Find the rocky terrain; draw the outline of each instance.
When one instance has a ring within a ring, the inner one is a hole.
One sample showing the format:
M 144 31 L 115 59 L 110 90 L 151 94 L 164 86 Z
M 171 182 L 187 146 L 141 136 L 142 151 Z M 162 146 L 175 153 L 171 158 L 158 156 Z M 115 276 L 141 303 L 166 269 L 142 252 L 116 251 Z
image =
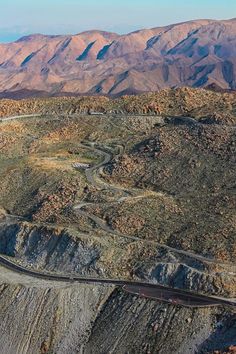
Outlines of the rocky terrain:
M 38 113 L 42 115 L 0 122 L 0 254 L 27 268 L 60 274 L 78 275 L 147 281 L 206 294 L 236 298 L 235 231 L 235 163 L 236 133 L 235 126 L 236 102 L 235 95 L 194 89 L 163 90 L 158 94 L 147 94 L 135 97 L 128 96 L 114 100 L 106 98 L 60 98 L 16 101 L 6 100 L 0 101 L 0 116 Z M 234 353 L 236 342 L 235 310 L 225 307 L 187 308 L 146 299 L 124 292 L 120 287 L 56 282 L 43 280 L 17 273 L 0 266 L 0 331 L 1 335 L 0 352 L 4 354 L 87 353 L 128 353 L 153 354 L 158 353 L 201 354 Z M 88 171 L 72 168 L 75 162 L 86 163 L 99 168 Z M 104 115 L 90 115 L 93 110 L 100 110 Z M 105 165 L 101 165 L 105 155 L 109 157 Z
M 141 30 L 124 35 L 93 30 L 74 35 L 49 36 L 37 34 L 24 37 L 13 43 L 0 44 L 0 89 L 1 97 L 19 97 L 76 94 L 74 95 L 90 94 L 116 95 L 155 91 L 168 87 L 172 88 L 185 86 L 196 87 L 208 87 L 220 90 L 235 90 L 235 49 L 236 19 L 226 21 L 204 20 L 191 21 L 167 26 Z
M 34 114 L 58 115 L 91 114 L 97 112 L 111 114 L 151 114 L 166 116 L 190 116 L 208 122 L 220 124 L 236 125 L 236 93 L 219 93 L 201 89 L 184 88 L 179 89 L 164 89 L 157 93 L 150 93 L 133 96 L 125 96 L 115 99 L 110 99 L 104 96 L 96 97 L 95 96 L 74 98 L 70 97 L 30 99 L 17 100 L 5 99 L 0 100 L 0 117 L 4 117 L 17 115 Z

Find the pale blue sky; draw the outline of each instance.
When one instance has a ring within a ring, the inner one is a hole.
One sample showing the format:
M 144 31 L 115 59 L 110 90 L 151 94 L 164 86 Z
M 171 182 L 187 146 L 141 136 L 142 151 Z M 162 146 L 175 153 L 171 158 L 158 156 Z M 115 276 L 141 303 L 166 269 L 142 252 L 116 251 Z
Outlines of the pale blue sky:
M 117 1 L 111 0 L 41 0 L 0 0 L 0 41 L 6 41 L 15 39 L 22 35 L 39 32 L 48 34 L 75 33 L 90 29 L 100 29 L 124 33 L 141 28 L 149 28 L 193 19 L 202 18 L 224 19 L 236 17 L 236 0 L 121 0 Z

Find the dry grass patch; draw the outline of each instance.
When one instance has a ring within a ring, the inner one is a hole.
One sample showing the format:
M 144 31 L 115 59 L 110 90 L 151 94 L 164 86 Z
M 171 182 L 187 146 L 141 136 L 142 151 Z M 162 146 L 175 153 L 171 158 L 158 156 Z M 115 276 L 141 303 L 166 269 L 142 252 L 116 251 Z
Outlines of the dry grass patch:
M 90 163 L 91 161 L 89 158 L 72 155 L 69 152 L 61 150 L 49 156 L 30 155 L 29 159 L 29 163 L 32 167 L 33 166 L 42 170 L 52 170 L 71 171 L 75 169 L 71 166 L 75 163 Z

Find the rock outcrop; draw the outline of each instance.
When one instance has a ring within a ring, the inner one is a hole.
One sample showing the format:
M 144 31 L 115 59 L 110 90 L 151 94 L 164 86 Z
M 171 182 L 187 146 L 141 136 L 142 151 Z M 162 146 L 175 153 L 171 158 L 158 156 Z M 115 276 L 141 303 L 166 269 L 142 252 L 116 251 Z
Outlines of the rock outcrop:
M 190 86 L 195 87 L 208 87 L 220 90 L 231 90 L 236 88 L 235 75 L 236 19 L 226 21 L 198 20 L 150 29 L 146 29 L 123 35 L 99 31 L 90 31 L 71 36 L 56 36 L 34 35 L 24 37 L 13 43 L 0 45 L 0 87 L 1 97 L 26 97 L 32 95 L 37 96 L 59 94 L 100 94 L 117 95 L 150 91 L 155 91 L 168 87 Z

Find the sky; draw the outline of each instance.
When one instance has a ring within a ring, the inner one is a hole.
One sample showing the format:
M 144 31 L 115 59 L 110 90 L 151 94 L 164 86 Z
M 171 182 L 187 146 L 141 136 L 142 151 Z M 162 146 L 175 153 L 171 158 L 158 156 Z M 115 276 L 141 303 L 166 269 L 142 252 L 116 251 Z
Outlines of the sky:
M 118 1 L 110 0 L 5 0 L 0 0 L 0 42 L 6 42 L 14 40 L 24 35 L 35 33 L 54 34 L 74 34 L 85 30 L 96 29 L 111 31 L 119 33 L 127 33 L 138 29 L 155 27 L 189 20 L 202 18 L 219 19 L 227 19 L 236 17 L 236 0 L 120 0 Z

